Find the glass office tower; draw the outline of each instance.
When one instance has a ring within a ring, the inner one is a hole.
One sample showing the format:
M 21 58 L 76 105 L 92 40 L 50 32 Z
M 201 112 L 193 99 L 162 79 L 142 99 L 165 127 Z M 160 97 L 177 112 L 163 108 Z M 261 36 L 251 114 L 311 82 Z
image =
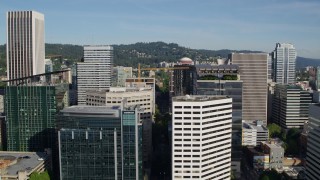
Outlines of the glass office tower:
M 60 153 L 60 180 L 83 179 L 142 179 L 142 128 L 141 124 L 138 120 L 137 108 L 124 110 L 117 106 L 110 107 L 104 106 L 72 106 L 61 111 L 58 122 L 58 137 Z
M 59 110 L 68 105 L 68 86 L 63 84 L 56 86 L 6 86 L 5 103 L 6 126 L 7 138 L 7 151 L 44 151 L 45 148 L 53 148 L 55 135 L 55 124 L 56 114 Z

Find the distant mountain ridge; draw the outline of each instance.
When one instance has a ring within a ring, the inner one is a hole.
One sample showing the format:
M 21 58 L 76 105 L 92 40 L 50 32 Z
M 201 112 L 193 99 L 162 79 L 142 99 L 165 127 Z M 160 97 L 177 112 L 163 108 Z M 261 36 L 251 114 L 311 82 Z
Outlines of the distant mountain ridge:
M 230 49 L 215 50 L 193 49 L 180 46 L 175 43 L 153 42 L 146 43 L 138 42 L 138 43 L 126 45 L 112 45 L 114 48 L 114 65 L 131 66 L 136 67 L 138 63 L 147 64 L 153 66 L 160 62 L 165 61 L 170 62 L 174 62 L 178 61 L 181 57 L 188 57 L 194 60 L 208 60 L 212 59 L 217 56 L 224 57 L 233 52 L 247 53 L 260 52 L 262 51 L 238 50 L 228 50 Z M 60 55 L 64 58 L 69 59 L 75 61 L 80 61 L 83 55 L 83 47 L 78 45 L 64 44 L 54 44 L 46 43 L 46 56 Z M 296 67 L 301 68 L 307 66 L 320 66 L 320 60 L 316 59 L 307 58 L 301 57 L 297 57 L 297 62 Z M 0 67 L 5 66 L 5 45 L 0 45 Z

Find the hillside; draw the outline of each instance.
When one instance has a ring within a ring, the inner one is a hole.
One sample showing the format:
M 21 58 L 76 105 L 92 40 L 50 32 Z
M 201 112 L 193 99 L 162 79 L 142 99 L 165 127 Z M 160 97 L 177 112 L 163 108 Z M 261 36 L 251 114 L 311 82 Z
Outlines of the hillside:
M 227 57 L 228 54 L 232 52 L 260 52 L 256 51 L 245 50 L 239 51 L 226 49 L 220 50 L 212 50 L 192 49 L 180 46 L 178 44 L 174 43 L 155 42 L 145 43 L 140 42 L 135 44 L 123 45 L 112 45 L 114 48 L 114 65 L 131 66 L 136 67 L 138 63 L 147 64 L 153 66 L 162 61 L 174 62 L 183 57 L 188 57 L 194 60 L 208 60 L 218 56 L 223 57 Z M 50 44 L 46 43 L 46 56 L 61 55 L 64 59 L 68 59 L 71 63 L 75 61 L 80 61 L 83 55 L 83 47 L 78 45 L 64 44 Z M 307 66 L 320 66 L 320 60 L 300 57 L 297 57 L 297 69 Z M 4 74 L 5 66 L 5 45 L 0 45 L 0 75 Z

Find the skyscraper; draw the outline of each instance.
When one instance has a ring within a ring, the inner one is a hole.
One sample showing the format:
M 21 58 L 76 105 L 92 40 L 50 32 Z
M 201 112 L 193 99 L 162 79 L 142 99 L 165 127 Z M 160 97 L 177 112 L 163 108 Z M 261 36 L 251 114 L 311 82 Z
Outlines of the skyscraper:
M 238 65 L 225 65 L 227 64 L 213 66 L 208 64 L 198 64 L 200 65 L 195 65 L 197 74 L 196 81 L 196 91 L 192 94 L 199 95 L 223 95 L 228 96 L 232 98 L 232 169 L 235 173 L 235 175 L 239 177 L 241 172 L 240 165 L 242 154 L 242 147 L 241 143 L 242 135 L 241 130 L 242 132 L 242 86 L 243 82 L 240 80 L 239 69 Z
M 296 50 L 293 44 L 285 43 L 277 43 L 276 46 L 275 50 L 273 52 L 273 81 L 279 84 L 290 84 L 295 82 L 295 73 L 296 59 L 297 55 Z
M 60 117 L 58 121 L 58 137 L 60 153 L 60 179 L 116 179 L 143 180 L 142 163 L 142 127 L 138 120 L 138 106 L 123 109 L 118 106 L 109 107 L 105 106 L 72 106 L 61 111 Z
M 268 86 L 267 82 L 268 76 L 268 58 L 268 54 L 260 53 L 233 53 L 229 55 L 229 59 L 231 60 L 232 64 L 239 66 L 241 80 L 243 81 L 242 105 L 242 119 L 248 122 L 252 122 L 258 120 L 262 120 L 267 125 L 267 90 Z
M 68 106 L 68 84 L 63 84 L 56 86 L 42 86 L 38 85 L 30 86 L 6 86 L 5 104 L 7 143 L 7 149 L 10 151 L 44 151 L 45 148 L 54 148 L 55 138 L 55 127 L 56 113 L 64 107 Z
M 230 179 L 231 165 L 231 143 L 232 121 L 232 99 L 224 96 L 177 96 L 172 98 L 172 159 L 172 179 Z
M 40 13 L 33 11 L 11 11 L 7 13 L 7 44 L 6 49 L 7 53 L 7 76 L 8 80 L 10 80 L 29 76 L 44 73 L 45 69 L 44 61 L 45 57 L 44 26 L 44 15 Z M 8 84 L 14 84 L 17 82 L 13 81 Z
M 312 97 L 308 91 L 304 91 L 301 87 L 296 85 L 280 84 L 276 84 L 274 92 L 272 108 L 272 117 L 273 121 L 283 128 L 287 129 L 288 128 L 303 128 L 304 122 L 308 120 L 308 114 L 309 106 L 312 101 Z
M 86 90 L 102 90 L 106 89 L 111 86 L 112 69 L 113 61 L 113 47 L 104 45 L 98 46 L 84 46 L 84 62 L 77 63 L 77 81 L 78 105 L 86 105 Z
M 306 179 L 309 180 L 314 180 L 319 179 L 320 161 L 320 140 L 319 136 L 320 132 L 320 104 L 311 104 L 309 110 L 309 131 L 307 143 L 307 147 L 306 166 Z

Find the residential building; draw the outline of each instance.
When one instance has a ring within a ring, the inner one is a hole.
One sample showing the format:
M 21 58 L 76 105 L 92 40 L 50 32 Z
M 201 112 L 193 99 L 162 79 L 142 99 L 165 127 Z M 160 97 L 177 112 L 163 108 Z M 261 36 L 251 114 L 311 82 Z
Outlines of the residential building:
M 242 146 L 241 142 L 242 130 L 242 85 L 243 83 L 240 79 L 239 69 L 237 65 L 226 65 L 222 62 L 220 63 L 225 65 L 213 65 L 205 64 L 195 65 L 196 73 L 196 82 L 195 91 L 191 94 L 198 95 L 224 95 L 228 96 L 232 98 L 232 169 L 235 173 L 235 175 L 239 177 L 241 172 L 241 166 L 240 166 L 242 154 Z
M 130 180 L 143 179 L 142 164 L 142 127 L 138 117 L 139 106 L 123 108 L 119 106 L 113 106 L 109 107 L 105 106 L 72 106 L 62 110 L 58 123 L 58 137 L 60 157 L 60 180 L 73 179 L 126 179 Z
M 276 46 L 275 50 L 273 52 L 273 81 L 279 84 L 291 84 L 295 82 L 295 72 L 297 52 L 293 44 L 287 43 L 277 43 Z
M 242 119 L 248 122 L 251 121 L 262 120 L 267 125 L 267 89 L 268 83 L 267 85 L 268 73 L 268 55 L 264 53 L 233 53 L 229 55 L 229 57 L 231 64 L 238 65 L 240 73 L 241 80 L 243 81 L 242 92 Z
M 106 89 L 111 86 L 112 69 L 113 61 L 113 47 L 104 45 L 97 46 L 84 46 L 84 62 L 77 63 L 77 87 L 78 101 L 78 105 L 86 105 L 86 91 L 91 90 L 102 90 Z
M 45 67 L 44 63 L 45 55 L 44 28 L 44 15 L 38 12 L 34 11 L 8 11 L 7 14 L 7 44 L 6 48 L 7 60 L 7 72 L 8 80 L 16 79 L 43 73 L 45 72 Z M 8 83 L 8 84 L 12 85 L 18 83 L 17 81 L 13 81 Z
M 51 168 L 51 159 L 52 161 L 51 153 L 48 149 L 46 152 L 18 152 L 0 151 L 0 160 L 1 164 L 0 169 L 0 173 L 1 179 L 6 180 L 20 180 L 29 179 L 31 174 L 34 173 L 41 173 L 45 171 L 46 170 L 50 170 Z
M 246 123 L 245 120 L 242 124 L 242 145 L 245 146 L 256 146 L 261 144 L 261 142 L 266 141 L 269 139 L 269 132 L 266 126 L 264 126 L 262 121 L 257 121 L 253 124 L 254 123 Z
M 283 167 L 284 153 L 284 149 L 281 145 L 271 142 L 265 141 L 267 142 L 262 142 L 261 147 L 263 151 L 263 152 L 269 155 L 269 169 L 282 169 Z
M 115 71 L 116 75 L 115 82 L 116 82 L 115 84 L 116 86 L 125 87 L 125 83 L 127 78 L 132 78 L 132 67 L 128 67 L 119 66 L 115 67 Z
M 315 180 L 319 178 L 320 164 L 320 140 L 319 136 L 320 132 L 320 104 L 311 104 L 309 108 L 309 124 L 308 122 L 309 127 L 309 131 L 307 143 L 307 147 L 306 166 L 306 174 L 307 180 Z
M 232 99 L 225 96 L 191 96 L 187 95 L 173 97 L 172 102 L 172 154 L 171 158 L 172 164 L 172 179 L 230 179 L 231 165 L 231 144 L 232 122 Z
M 273 122 L 286 129 L 291 128 L 303 128 L 304 122 L 308 120 L 308 113 L 309 106 L 312 101 L 312 97 L 308 91 L 303 91 L 301 87 L 294 85 L 276 84 L 275 89 L 273 101 L 272 116 Z
M 12 151 L 34 151 L 39 152 L 44 151 L 45 148 L 53 148 L 55 141 L 55 125 L 56 115 L 60 110 L 69 105 L 68 100 L 68 84 L 61 84 L 54 86 L 39 85 L 25 86 L 6 86 L 5 103 L 6 126 L 7 140 L 7 150 Z

